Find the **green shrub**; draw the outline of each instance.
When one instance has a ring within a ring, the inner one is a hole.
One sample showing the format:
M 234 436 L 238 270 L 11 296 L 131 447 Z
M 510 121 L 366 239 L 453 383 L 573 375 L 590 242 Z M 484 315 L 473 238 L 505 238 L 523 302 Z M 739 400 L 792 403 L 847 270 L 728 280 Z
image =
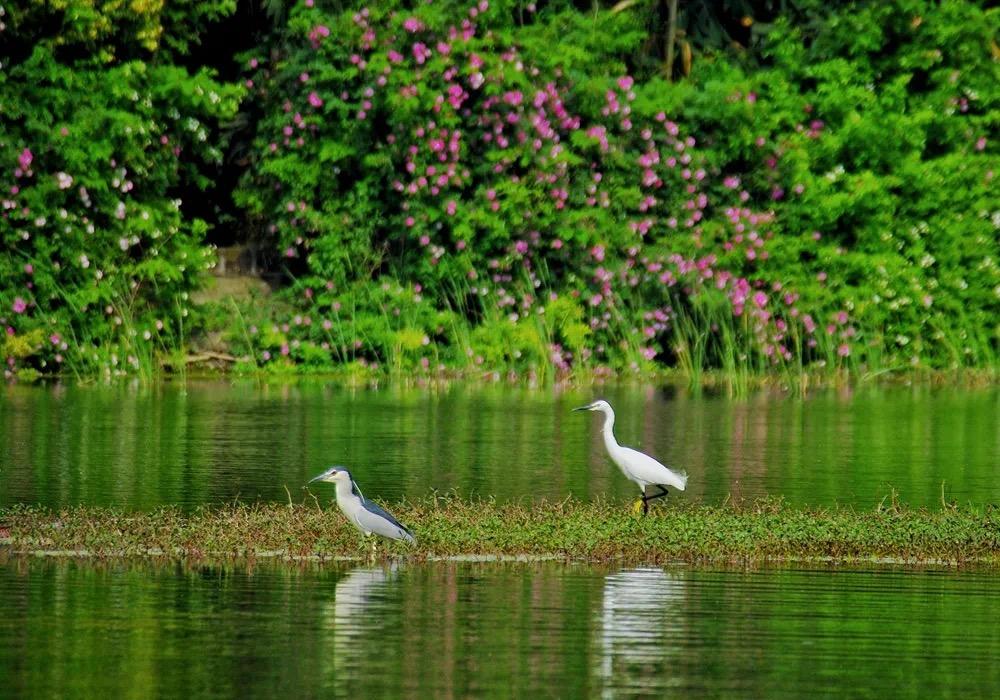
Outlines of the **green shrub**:
M 0 75 L 0 157 L 3 187 L 0 265 L 0 323 L 9 337 L 46 337 L 27 354 L 6 354 L 7 372 L 25 365 L 51 372 L 54 366 L 85 374 L 150 371 L 158 349 L 181 346 L 189 293 L 212 258 L 204 245 L 205 223 L 186 217 L 175 193 L 180 186 L 204 186 L 208 181 L 199 166 L 219 161 L 218 124 L 236 114 L 242 89 L 221 83 L 207 70 L 191 72 L 170 62 L 172 54 L 185 47 L 191 35 L 167 33 L 191 29 L 210 15 L 232 9 L 232 2 L 188 3 L 190 22 L 181 22 L 182 6 L 157 4 L 128 6 L 70 2 L 53 5 L 34 3 L 18 6 L 4 19 L 13 38 Z

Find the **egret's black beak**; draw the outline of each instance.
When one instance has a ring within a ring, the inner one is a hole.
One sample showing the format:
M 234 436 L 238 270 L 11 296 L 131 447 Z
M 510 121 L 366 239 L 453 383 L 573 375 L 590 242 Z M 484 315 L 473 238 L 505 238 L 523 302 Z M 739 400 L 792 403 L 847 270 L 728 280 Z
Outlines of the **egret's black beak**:
M 593 404 L 589 404 L 584 406 L 573 408 L 572 411 L 578 411 L 589 410 Z

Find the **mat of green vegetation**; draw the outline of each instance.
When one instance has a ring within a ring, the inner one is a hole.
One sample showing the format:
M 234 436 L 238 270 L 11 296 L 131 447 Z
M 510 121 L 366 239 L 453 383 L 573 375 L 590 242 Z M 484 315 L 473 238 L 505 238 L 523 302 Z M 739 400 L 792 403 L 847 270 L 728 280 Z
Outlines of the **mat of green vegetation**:
M 883 504 L 872 510 L 795 508 L 774 500 L 717 506 L 691 505 L 656 507 L 645 517 L 634 513 L 627 503 L 563 501 L 513 505 L 441 497 L 392 505 L 391 510 L 415 532 L 417 545 L 380 541 L 379 556 L 405 556 L 418 560 L 444 557 L 559 558 L 601 561 L 616 559 L 655 562 L 677 560 L 698 563 L 729 562 L 759 563 L 802 560 L 845 562 L 868 561 L 1000 565 L 1000 509 L 948 506 L 936 511 Z M 20 505 L 0 511 L 0 548 L 12 554 L 120 558 L 156 557 L 222 559 L 232 558 L 309 559 L 361 558 L 369 555 L 369 545 L 333 506 L 272 504 L 210 506 L 190 513 L 170 508 L 149 512 L 132 512 L 84 506 L 55 510 Z

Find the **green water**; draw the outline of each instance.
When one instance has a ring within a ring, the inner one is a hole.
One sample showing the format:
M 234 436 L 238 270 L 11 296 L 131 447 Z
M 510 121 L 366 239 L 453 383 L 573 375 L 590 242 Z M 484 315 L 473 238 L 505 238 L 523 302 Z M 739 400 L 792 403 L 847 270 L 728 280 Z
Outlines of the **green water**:
M 319 566 L 213 567 L 9 558 L 0 546 L 0 697 L 264 697 L 567 697 L 789 698 L 810 697 L 997 697 L 1000 691 L 1000 578 L 995 571 L 939 571 L 892 568 L 735 571 L 675 567 L 627 569 L 553 563 L 521 565 L 398 562 L 390 568 Z M 769 494 L 803 505 L 849 504 L 868 510 L 894 488 L 904 502 L 938 508 L 942 497 L 974 504 L 1000 503 L 1000 390 L 900 389 L 821 393 L 806 399 L 693 397 L 676 390 L 626 388 L 564 392 L 459 387 L 432 391 L 350 391 L 327 385 L 269 386 L 194 383 L 153 389 L 8 386 L 0 389 L 0 503 L 102 504 L 134 509 L 252 500 L 304 499 L 302 484 L 330 463 L 349 465 L 367 495 L 393 501 L 450 489 L 502 499 L 633 497 L 636 489 L 605 460 L 597 417 L 569 410 L 602 395 L 618 409 L 618 438 L 690 473 L 689 490 L 669 497 L 704 503 Z
M 9 697 L 295 697 L 645 697 L 724 698 L 885 697 L 988 698 L 1000 692 L 1000 586 L 994 576 L 974 572 L 782 570 L 744 572 L 669 568 L 605 569 L 563 564 L 525 565 L 431 564 L 390 568 L 230 569 L 110 565 L 97 567 L 35 560 L 0 566 L 0 694 Z
M 184 388 L 170 385 L 150 390 L 129 388 L 0 387 L 0 505 L 23 502 L 51 505 L 96 504 L 148 509 L 169 503 L 189 507 L 232 499 L 280 501 L 303 498 L 302 484 L 330 464 L 348 465 L 368 496 L 394 501 L 451 489 L 500 499 L 632 497 L 637 491 L 605 458 L 598 416 L 569 410 L 600 396 L 610 399 L 618 413 L 616 432 L 620 443 L 646 450 L 667 464 L 690 472 L 689 490 L 677 498 L 711 503 L 734 497 L 781 495 L 794 504 L 874 506 L 894 488 L 905 503 L 936 507 L 944 497 L 964 503 L 1000 503 L 1000 390 L 871 389 L 855 393 L 824 392 L 806 399 L 757 397 L 739 402 L 711 396 L 696 398 L 677 390 L 624 388 L 558 392 L 460 386 L 436 391 L 351 391 L 324 384 L 261 387 L 254 384 L 190 383 Z

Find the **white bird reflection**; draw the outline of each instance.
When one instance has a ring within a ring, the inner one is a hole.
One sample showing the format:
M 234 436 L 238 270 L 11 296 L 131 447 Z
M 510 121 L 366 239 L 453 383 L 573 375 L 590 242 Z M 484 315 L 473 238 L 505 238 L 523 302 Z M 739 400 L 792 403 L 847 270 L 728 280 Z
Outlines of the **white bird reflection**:
M 594 665 L 599 671 L 603 698 L 621 694 L 647 693 L 671 687 L 676 676 L 676 663 L 680 655 L 680 637 L 686 582 L 681 578 L 654 567 L 642 567 L 613 573 L 605 577 L 599 625 L 599 663 Z
M 329 620 L 331 606 L 332 610 L 333 644 L 332 667 L 334 686 L 342 690 L 365 661 L 366 650 L 371 650 L 371 637 L 380 635 L 387 624 L 383 615 L 372 615 L 372 608 L 385 603 L 388 591 L 397 576 L 397 568 L 395 564 L 385 567 L 359 567 L 352 570 L 336 583 L 334 600 L 324 616 Z

